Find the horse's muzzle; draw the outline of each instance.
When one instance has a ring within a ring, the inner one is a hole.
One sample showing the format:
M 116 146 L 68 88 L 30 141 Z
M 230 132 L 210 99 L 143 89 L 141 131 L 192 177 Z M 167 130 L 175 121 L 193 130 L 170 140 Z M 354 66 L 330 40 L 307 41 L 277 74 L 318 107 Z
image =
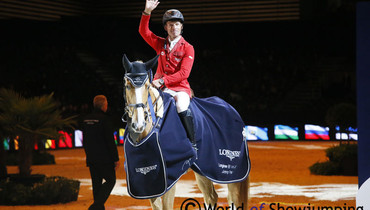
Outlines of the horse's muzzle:
M 135 133 L 140 134 L 144 131 L 146 126 L 146 121 L 144 124 L 140 125 L 136 124 L 138 123 L 133 123 L 131 124 L 131 128 L 134 132 Z

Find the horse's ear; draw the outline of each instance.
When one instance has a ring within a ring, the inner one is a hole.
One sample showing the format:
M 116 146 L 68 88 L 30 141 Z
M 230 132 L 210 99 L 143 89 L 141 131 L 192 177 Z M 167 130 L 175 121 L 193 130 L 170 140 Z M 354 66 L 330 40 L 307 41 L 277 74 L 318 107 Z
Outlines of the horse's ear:
M 145 63 L 146 68 L 147 72 L 149 69 L 153 69 L 151 68 L 156 64 L 158 60 L 159 54 L 157 56 L 150 60 Z
M 130 71 L 132 69 L 132 65 L 130 61 L 128 59 L 126 55 L 127 54 L 124 54 L 122 59 L 122 63 L 124 67 L 125 71 L 126 72 Z

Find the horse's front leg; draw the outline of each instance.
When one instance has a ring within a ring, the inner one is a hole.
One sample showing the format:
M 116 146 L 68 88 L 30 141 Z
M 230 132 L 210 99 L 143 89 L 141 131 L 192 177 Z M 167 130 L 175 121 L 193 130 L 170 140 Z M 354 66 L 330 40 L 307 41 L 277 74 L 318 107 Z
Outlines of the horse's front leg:
M 199 173 L 194 172 L 196 178 L 197 184 L 202 193 L 204 197 L 204 201 L 208 207 L 209 205 L 213 206 L 217 205 L 218 195 L 211 180 L 208 179 L 204 176 L 197 174 Z
M 228 190 L 228 197 L 227 195 L 228 202 L 230 206 L 233 204 L 237 207 L 242 206 L 246 209 L 248 208 L 249 192 L 249 185 L 250 187 L 249 176 L 247 179 L 241 182 L 227 184 Z
M 161 197 L 157 197 L 155 198 L 151 198 L 150 201 L 152 209 L 153 210 L 162 210 L 162 201 Z
M 162 196 L 163 210 L 173 210 L 175 194 L 176 190 L 176 184 L 168 191 L 167 192 L 167 193 Z
M 161 197 L 154 198 L 150 199 L 151 206 L 153 210 L 173 210 L 174 200 L 176 189 L 176 185 L 175 185 Z

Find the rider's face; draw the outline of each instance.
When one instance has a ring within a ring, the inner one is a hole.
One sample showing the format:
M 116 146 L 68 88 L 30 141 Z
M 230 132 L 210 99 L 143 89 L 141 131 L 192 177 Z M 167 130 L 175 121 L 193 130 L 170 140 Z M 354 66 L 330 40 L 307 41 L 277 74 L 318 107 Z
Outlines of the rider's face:
M 176 38 L 181 35 L 181 30 L 182 32 L 183 27 L 182 23 L 179 21 L 167 21 L 164 27 L 168 34 L 171 40 L 175 39 Z

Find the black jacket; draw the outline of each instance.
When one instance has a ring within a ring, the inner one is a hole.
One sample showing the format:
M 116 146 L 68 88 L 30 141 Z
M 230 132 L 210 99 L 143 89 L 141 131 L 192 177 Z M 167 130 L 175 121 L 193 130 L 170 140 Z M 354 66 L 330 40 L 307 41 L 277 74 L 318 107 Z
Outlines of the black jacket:
M 84 117 L 82 122 L 83 138 L 83 146 L 85 150 L 86 156 L 86 161 L 88 167 L 95 164 L 108 164 L 113 163 L 119 160 L 117 148 L 114 138 L 113 129 L 110 118 L 101 110 L 95 109 L 94 112 Z

